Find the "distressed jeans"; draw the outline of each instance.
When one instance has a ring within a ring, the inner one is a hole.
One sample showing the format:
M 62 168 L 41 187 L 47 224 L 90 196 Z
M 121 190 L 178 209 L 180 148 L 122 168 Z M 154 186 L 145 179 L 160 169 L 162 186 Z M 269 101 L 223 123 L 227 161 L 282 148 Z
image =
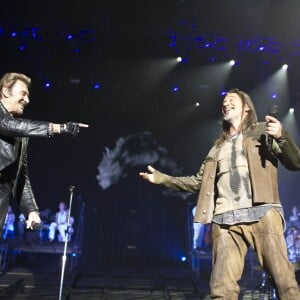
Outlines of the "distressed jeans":
M 245 256 L 250 245 L 256 251 L 259 262 L 264 269 L 273 278 L 280 300 L 300 300 L 299 288 L 295 276 L 294 268 L 288 259 L 286 245 L 283 232 L 283 223 L 280 215 L 273 207 L 258 222 L 233 225 L 219 225 L 214 223 L 212 227 L 213 249 L 213 265 L 210 283 L 211 295 L 212 299 L 233 300 L 237 300 L 239 295 L 240 289 L 238 283 L 243 273 Z

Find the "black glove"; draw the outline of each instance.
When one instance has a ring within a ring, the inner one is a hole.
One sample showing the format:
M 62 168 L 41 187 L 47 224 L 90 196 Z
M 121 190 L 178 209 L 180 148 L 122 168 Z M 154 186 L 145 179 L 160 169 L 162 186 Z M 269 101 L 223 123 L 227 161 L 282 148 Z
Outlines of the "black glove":
M 60 127 L 60 134 L 62 135 L 66 135 L 75 136 L 79 133 L 80 129 L 79 128 L 79 124 L 75 122 L 68 122 L 64 124 L 61 124 Z

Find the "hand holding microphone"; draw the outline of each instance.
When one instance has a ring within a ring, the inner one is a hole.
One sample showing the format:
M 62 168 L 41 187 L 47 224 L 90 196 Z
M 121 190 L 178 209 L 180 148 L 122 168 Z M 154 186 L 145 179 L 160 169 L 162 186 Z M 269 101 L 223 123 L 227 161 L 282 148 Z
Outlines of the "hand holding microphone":
M 267 144 L 268 142 L 268 147 L 269 151 L 271 151 L 274 137 L 276 140 L 282 136 L 282 126 L 280 122 L 277 118 L 278 109 L 277 105 L 273 105 L 269 114 L 265 117 L 266 125 L 266 134 L 268 135 L 268 139 Z

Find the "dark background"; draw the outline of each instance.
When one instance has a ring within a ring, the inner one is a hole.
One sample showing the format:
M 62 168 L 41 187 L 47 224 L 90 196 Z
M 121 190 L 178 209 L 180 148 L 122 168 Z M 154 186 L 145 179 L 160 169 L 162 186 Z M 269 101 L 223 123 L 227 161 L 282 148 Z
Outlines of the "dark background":
M 141 131 L 150 131 L 160 144 L 169 150 L 169 154 L 188 175 L 196 172 L 212 143 L 219 133 L 218 123 L 222 90 L 238 87 L 252 94 L 261 120 L 274 102 L 268 90 L 254 98 L 254 91 L 284 63 L 289 63 L 287 88 L 289 92 L 280 94 L 276 101 L 279 105 L 281 119 L 287 114 L 289 107 L 295 107 L 295 120 L 299 119 L 299 63 L 300 47 L 299 28 L 300 6 L 299 1 L 176 0 L 153 1 L 16 1 L 1 4 L 0 15 L 0 71 L 4 73 L 13 71 L 26 73 L 32 78 L 31 101 L 25 112 L 25 118 L 61 122 L 72 120 L 89 123 L 89 129 L 84 129 L 76 139 L 69 138 L 31 139 L 29 153 L 31 181 L 40 207 L 56 210 L 59 201 L 69 201 L 68 185 L 76 185 L 74 200 L 73 214 L 77 216 L 81 203 L 85 203 L 84 258 L 86 263 L 119 265 L 126 264 L 146 264 L 150 265 L 174 263 L 187 251 L 187 238 L 186 229 L 190 209 L 196 198 L 194 194 L 184 201 L 178 197 L 166 197 L 161 194 L 162 189 L 142 181 L 137 174 L 139 169 L 132 170 L 127 178 L 106 190 L 102 190 L 96 181 L 97 169 L 105 147 L 113 148 L 118 137 Z M 280 189 L 283 203 L 288 215 L 293 205 L 298 205 L 299 196 L 299 174 L 280 170 Z M 239 61 L 227 77 L 222 75 L 217 64 L 233 59 Z M 179 54 L 185 59 L 183 64 L 170 64 Z M 298 142 L 297 120 L 292 129 Z M 264 51 L 257 51 L 261 44 L 267 45 Z M 51 82 L 51 87 L 44 88 L 45 81 Z M 101 83 L 99 89 L 92 88 L 95 83 Z M 193 105 L 197 100 L 201 104 L 197 109 Z M 74 34 L 71 40 L 66 39 L 67 34 Z M 180 89 L 176 92 L 171 91 L 175 86 Z

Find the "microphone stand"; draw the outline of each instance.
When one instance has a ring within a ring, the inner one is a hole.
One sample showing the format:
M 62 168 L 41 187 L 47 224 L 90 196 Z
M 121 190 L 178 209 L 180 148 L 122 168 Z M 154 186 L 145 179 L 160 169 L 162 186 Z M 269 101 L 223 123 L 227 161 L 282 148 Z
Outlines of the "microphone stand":
M 62 293 L 64 280 L 64 276 L 66 263 L 67 256 L 66 255 L 67 251 L 67 247 L 69 238 L 69 233 L 70 221 L 71 211 L 73 196 L 73 192 L 75 188 L 75 186 L 69 186 L 70 195 L 69 202 L 69 207 L 67 219 L 67 226 L 66 233 L 65 237 L 64 250 L 62 258 L 62 262 L 61 277 L 60 281 L 59 300 L 63 299 L 62 298 Z

